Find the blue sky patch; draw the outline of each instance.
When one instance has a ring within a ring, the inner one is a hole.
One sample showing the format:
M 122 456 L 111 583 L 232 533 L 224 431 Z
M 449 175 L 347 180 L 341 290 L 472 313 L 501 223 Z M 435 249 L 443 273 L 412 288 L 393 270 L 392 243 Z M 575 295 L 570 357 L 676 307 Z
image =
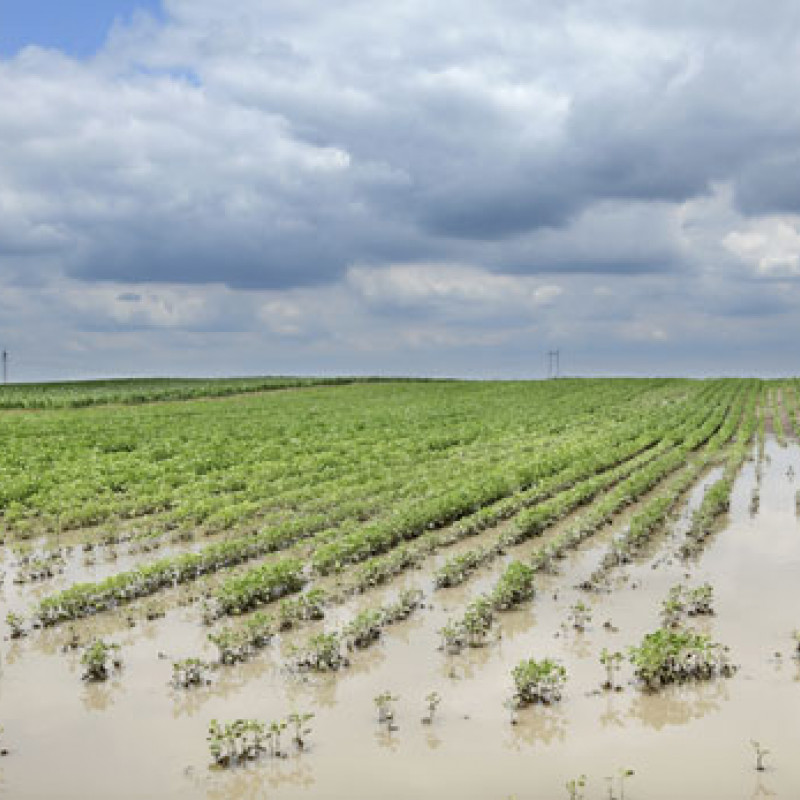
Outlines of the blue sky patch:
M 162 16 L 161 0 L 1 0 L 0 5 L 0 57 L 11 57 L 28 45 L 33 45 L 60 50 L 72 56 L 81 58 L 91 56 L 101 48 L 116 19 L 127 20 L 139 9 L 158 17 Z

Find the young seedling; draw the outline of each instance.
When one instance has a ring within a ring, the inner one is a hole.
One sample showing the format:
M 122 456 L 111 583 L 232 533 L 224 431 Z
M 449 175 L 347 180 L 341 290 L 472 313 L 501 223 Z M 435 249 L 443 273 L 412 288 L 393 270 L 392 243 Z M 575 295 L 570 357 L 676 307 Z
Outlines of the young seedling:
M 756 761 L 756 771 L 765 771 L 764 758 L 771 752 L 765 748 L 756 740 L 751 740 L 751 744 L 754 750 Z
M 391 728 L 392 721 L 394 720 L 394 704 L 399 698 L 393 695 L 388 690 L 374 697 L 374 702 L 378 711 L 378 724 L 385 724 Z
M 292 740 L 299 750 L 304 750 L 306 745 L 306 741 L 311 732 L 311 728 L 306 726 L 314 717 L 314 713 L 300 713 L 295 711 L 288 716 L 287 721 L 292 726 L 293 734 Z
M 706 583 L 694 589 L 688 590 L 686 594 L 686 600 L 687 612 L 689 616 L 706 615 L 713 615 L 713 585 Z
M 105 681 L 109 676 L 111 669 L 120 669 L 122 662 L 118 654 L 119 645 L 105 642 L 101 640 L 96 640 L 86 648 L 81 658 L 81 663 L 84 667 L 83 679 L 89 681 Z
M 583 800 L 584 796 L 584 792 L 583 791 L 586 785 L 587 781 L 586 775 L 582 775 L 577 778 L 574 778 L 566 782 L 565 786 L 570 800 Z
M 678 584 L 670 589 L 667 598 L 663 601 L 661 615 L 663 623 L 666 627 L 677 627 L 680 623 L 683 617 L 686 607 L 684 596 L 684 588 L 682 584 Z
M 760 494 L 759 487 L 755 486 L 752 490 L 750 500 L 749 510 L 751 515 L 754 515 L 758 512 L 760 504 Z
M 339 635 L 335 632 L 330 633 L 320 633 L 313 636 L 309 639 L 306 650 L 294 650 L 295 666 L 301 670 L 308 670 L 321 672 L 332 671 L 348 666 L 349 661 L 341 652 L 341 641 Z
M 591 608 L 582 601 L 579 601 L 571 607 L 570 612 L 569 619 L 574 629 L 582 633 L 585 631 L 592 618 Z
M 4 757 L 8 755 L 9 751 L 4 745 L 2 738 L 4 734 L 4 729 L 2 725 L 0 725 L 0 757 Z
M 634 770 L 623 768 L 618 771 L 617 776 L 607 776 L 605 779 L 607 783 L 608 795 L 608 800 L 624 800 L 625 794 L 625 781 L 634 775 Z M 617 787 L 620 790 L 618 795 L 616 791 Z
M 6 623 L 10 629 L 10 639 L 18 639 L 27 635 L 27 632 L 24 627 L 24 621 L 21 616 L 13 612 L 9 612 L 6 616 Z
M 800 659 L 800 629 L 793 631 L 793 639 L 796 645 L 795 652 L 795 657 Z
M 606 673 L 606 680 L 603 685 L 603 689 L 617 691 L 622 688 L 615 680 L 616 674 L 620 671 L 622 662 L 624 657 L 620 651 L 611 652 L 605 647 L 600 656 L 600 662 L 605 667 Z
M 273 756 L 283 757 L 283 753 L 281 747 L 281 734 L 287 727 L 287 721 L 272 721 L 269 726 L 270 742 Z
M 423 724 L 432 724 L 435 713 L 441 701 L 440 695 L 435 691 L 428 693 L 425 699 L 426 701 L 428 712 L 422 719 Z
M 173 676 L 172 683 L 177 688 L 188 688 L 192 686 L 196 686 L 208 684 L 207 671 L 211 668 L 209 664 L 197 658 L 189 658 L 173 663 Z

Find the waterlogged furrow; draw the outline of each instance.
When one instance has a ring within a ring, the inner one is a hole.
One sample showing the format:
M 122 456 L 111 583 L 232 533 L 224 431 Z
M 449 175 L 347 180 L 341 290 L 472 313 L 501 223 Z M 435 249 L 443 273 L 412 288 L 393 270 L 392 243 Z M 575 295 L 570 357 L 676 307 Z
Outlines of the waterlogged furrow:
M 687 466 L 667 487 L 663 493 L 649 500 L 639 512 L 632 517 L 628 526 L 621 534 L 613 539 L 595 572 L 582 585 L 586 588 L 595 588 L 603 584 L 609 571 L 615 567 L 630 562 L 646 545 L 657 531 L 662 528 L 668 518 L 688 490 L 700 477 L 723 446 L 729 442 L 734 433 L 733 426 L 734 418 L 732 417 L 710 443 L 701 459 Z M 741 464 L 746 455 L 746 451 L 758 424 L 756 414 L 757 393 L 754 393 L 748 403 L 738 435 L 738 443 L 728 458 L 728 464 Z M 730 484 L 724 479 L 714 484 L 719 487 L 714 494 L 719 495 L 727 489 L 729 497 Z M 708 518 L 709 509 L 696 520 Z
M 354 541 L 367 547 L 350 554 L 352 560 L 363 560 L 364 555 L 390 548 L 399 541 L 419 536 L 420 532 L 446 524 L 453 519 L 506 495 L 534 480 L 548 481 L 547 471 L 569 463 L 570 456 L 577 453 L 586 455 L 587 447 L 569 444 L 528 465 L 515 464 L 510 476 L 499 471 L 476 485 L 468 485 L 430 498 L 401 515 L 392 515 L 381 525 L 368 526 L 352 534 L 334 533 L 326 529 L 327 518 L 321 515 L 300 521 L 291 521 L 268 531 L 208 546 L 201 551 L 163 559 L 144 567 L 114 576 L 94 584 L 82 584 L 41 601 L 38 617 L 46 624 L 87 615 L 207 574 L 231 567 L 287 547 L 319 531 L 322 544 L 316 547 L 314 563 L 321 572 L 330 567 L 331 552 L 341 552 L 340 547 L 352 547 Z M 258 579 L 260 567 L 254 570 L 255 577 L 245 575 L 230 579 L 241 590 L 259 599 Z M 260 600 L 242 597 L 240 602 L 228 602 L 229 587 L 223 586 L 220 592 L 228 608 L 250 608 Z M 615 443 L 601 436 L 594 446 L 605 453 Z M 658 438 L 651 435 L 633 443 L 633 449 L 646 447 Z M 703 394 L 710 397 L 717 388 L 711 385 Z M 646 417 L 644 424 L 639 421 L 639 430 L 651 423 Z M 325 540 L 334 536 L 339 537 L 332 542 Z

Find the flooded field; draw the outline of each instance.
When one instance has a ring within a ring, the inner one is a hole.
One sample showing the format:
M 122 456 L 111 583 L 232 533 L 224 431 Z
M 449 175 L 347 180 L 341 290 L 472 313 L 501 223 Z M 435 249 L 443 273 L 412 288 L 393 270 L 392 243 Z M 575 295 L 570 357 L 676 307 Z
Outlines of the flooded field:
M 207 636 L 225 621 L 208 621 L 206 597 L 219 583 L 213 574 L 166 591 L 108 612 L 11 637 L 11 627 L 3 625 L 0 722 L 8 755 L 0 759 L 0 798 L 225 798 L 458 799 L 604 797 L 713 799 L 800 796 L 800 665 L 792 632 L 799 627 L 800 529 L 796 508 L 800 447 L 781 432 L 780 439 L 768 431 L 762 447 L 753 444 L 735 478 L 728 511 L 716 519 L 710 536 L 688 558 L 680 553 L 695 512 L 723 473 L 722 458 L 708 462 L 665 523 L 630 561 L 607 568 L 604 583 L 586 589 L 611 544 L 662 489 L 658 484 L 535 576 L 535 597 L 499 613 L 481 645 L 448 653 L 440 631 L 478 596 L 491 591 L 512 559 L 526 562 L 587 513 L 577 508 L 532 540 L 497 546 L 504 522 L 462 540 L 439 542 L 418 565 L 361 594 L 347 592 L 349 572 L 322 577 L 316 583 L 332 596 L 323 620 L 306 621 L 276 635 L 243 663 L 222 666 Z M 713 614 L 691 618 L 690 626 L 728 647 L 734 674 L 647 691 L 635 680 L 627 649 L 661 626 L 662 603 L 675 585 L 713 587 Z M 291 670 L 293 646 L 303 647 L 316 632 L 339 630 L 361 610 L 391 603 L 406 589 L 420 590 L 423 603 L 404 620 L 392 622 L 371 646 L 347 652 L 349 666 L 329 672 Z M 282 720 L 294 711 L 314 713 L 303 749 L 290 745 L 290 731 L 283 732 L 285 757 L 268 755 L 226 768 L 212 768 L 206 734 L 211 719 Z M 142 558 L 119 543 L 110 561 L 107 547 L 85 552 L 79 546 L 64 555 L 63 571 L 48 580 L 15 583 L 20 561 L 9 546 L 3 552 L 2 608 L 24 615 L 47 593 L 129 569 Z M 512 670 L 523 659 L 549 657 L 566 667 L 567 678 L 560 702 L 512 709 Z M 103 682 L 82 681 L 81 649 L 68 647 L 98 635 L 119 645 L 123 666 Z M 456 554 L 481 548 L 492 553 L 455 588 L 435 588 L 437 571 Z M 186 688 L 172 686 L 173 662 L 196 656 L 209 663 L 207 684 Z M 604 649 L 625 654 L 612 691 L 602 686 L 607 674 L 599 659 Z M 379 723 L 375 697 L 389 691 L 392 721 Z M 425 697 L 434 691 L 441 698 L 430 719 Z M 769 751 L 759 772 L 753 740 Z M 587 785 L 571 795 L 567 783 L 584 775 Z M 587 605 L 576 628 L 576 607 Z

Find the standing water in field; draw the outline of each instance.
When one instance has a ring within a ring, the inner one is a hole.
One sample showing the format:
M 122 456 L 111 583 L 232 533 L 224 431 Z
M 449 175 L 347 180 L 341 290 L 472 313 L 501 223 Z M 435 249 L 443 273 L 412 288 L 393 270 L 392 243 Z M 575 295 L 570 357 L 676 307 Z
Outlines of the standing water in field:
M 203 626 L 203 601 L 192 602 L 208 585 L 169 588 L 162 609 L 150 597 L 115 611 L 4 641 L 0 689 L 1 746 L 10 750 L 0 761 L 0 798 L 176 797 L 195 800 L 240 797 L 369 799 L 376 798 L 568 798 L 585 774 L 584 798 L 602 798 L 624 790 L 626 798 L 713 798 L 793 797 L 800 785 L 800 764 L 795 756 L 800 738 L 800 666 L 792 631 L 800 626 L 796 599 L 800 576 L 800 530 L 795 507 L 800 450 L 793 442 L 782 448 L 769 436 L 763 460 L 747 462 L 736 477 L 729 509 L 689 560 L 680 556 L 693 515 L 723 471 L 712 463 L 678 505 L 678 512 L 631 561 L 612 568 L 601 592 L 579 588 L 651 495 L 644 495 L 547 570 L 535 573 L 535 596 L 496 613 L 487 633 L 472 632 L 482 646 L 443 648 L 442 630 L 466 612 L 482 594 L 494 592 L 511 559 L 526 561 L 581 518 L 581 510 L 569 512 L 536 540 L 495 547 L 505 522 L 455 544 L 368 593 L 349 595 L 329 607 L 322 621 L 310 610 L 302 623 L 280 631 L 240 663 L 222 667 L 185 663 L 178 674 L 172 665 L 193 657 L 212 665 L 218 653 Z M 649 693 L 635 681 L 627 650 L 664 625 L 665 601 L 672 597 L 687 616 L 692 591 L 711 585 L 710 606 L 685 619 L 689 627 L 730 648 L 731 676 L 670 685 Z M 241 731 L 239 740 L 268 735 L 259 757 L 212 769 L 207 730 L 212 719 L 224 725 L 239 718 L 261 720 L 266 731 Z M 539 666 L 549 658 L 565 670 L 566 680 L 548 704 L 514 704 L 513 668 L 532 658 Z M 96 637 L 119 645 L 120 668 L 108 656 L 105 680 L 81 679 L 89 668 L 71 642 Z M 340 633 L 340 669 L 327 672 L 292 667 L 324 654 L 321 632 Z M 44 588 L 6 580 L 3 589 L 6 606 L 21 613 Z M 95 575 L 72 554 L 69 583 Z M 315 715 L 302 723 L 302 747 L 294 741 L 292 713 Z M 333 574 L 320 584 L 332 595 L 349 577 Z M 6 548 L 4 567 L 11 576 L 13 555 Z M 269 731 L 272 722 L 290 722 L 276 734 Z M 376 608 L 393 612 L 375 621 Z M 624 657 L 600 662 L 603 652 Z M 434 589 L 442 574 L 450 585 Z

